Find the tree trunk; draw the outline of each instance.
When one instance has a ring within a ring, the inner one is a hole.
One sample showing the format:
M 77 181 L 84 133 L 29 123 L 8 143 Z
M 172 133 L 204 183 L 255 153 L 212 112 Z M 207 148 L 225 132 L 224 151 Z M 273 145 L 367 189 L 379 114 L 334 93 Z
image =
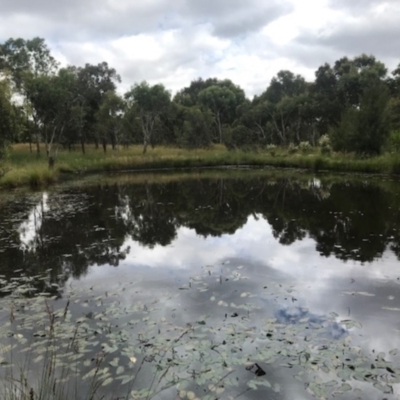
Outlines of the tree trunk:
M 81 140 L 81 145 L 82 153 L 85 155 L 86 154 L 85 149 L 85 144 L 83 140 Z
M 37 158 L 41 157 L 40 156 L 40 152 L 41 154 L 40 150 L 39 135 L 37 134 L 36 138 L 36 142 Z
M 104 153 L 106 154 L 107 150 L 107 145 L 106 141 L 103 140 L 102 145 Z
M 155 116 L 151 117 L 147 115 L 148 116 L 142 116 L 142 123 L 143 141 L 144 139 L 143 146 L 144 144 L 143 150 L 143 154 L 147 153 L 147 148 L 149 144 L 149 142 L 151 142 L 154 126 L 155 120 Z
M 217 124 L 219 136 L 219 143 L 222 144 L 222 130 L 220 118 L 219 113 L 217 113 L 216 118 L 217 120 Z
M 296 138 L 298 143 L 300 143 L 301 139 L 300 141 L 300 132 L 301 122 L 301 118 L 299 118 L 297 122 L 296 133 Z
M 284 125 L 284 120 L 283 115 L 281 110 L 280 114 L 281 120 L 282 133 L 281 133 L 283 141 L 283 145 L 287 144 L 286 143 L 286 137 L 287 139 L 285 124 Z
M 48 163 L 49 169 L 53 169 L 55 164 L 55 157 L 51 156 L 49 156 L 48 161 Z
M 281 141 L 281 143 L 284 147 L 286 145 L 286 141 L 285 132 L 280 130 L 277 122 L 274 115 L 271 112 L 270 114 L 271 118 L 276 130 L 276 132 L 278 136 Z M 283 129 L 284 129 L 283 123 L 282 125 Z

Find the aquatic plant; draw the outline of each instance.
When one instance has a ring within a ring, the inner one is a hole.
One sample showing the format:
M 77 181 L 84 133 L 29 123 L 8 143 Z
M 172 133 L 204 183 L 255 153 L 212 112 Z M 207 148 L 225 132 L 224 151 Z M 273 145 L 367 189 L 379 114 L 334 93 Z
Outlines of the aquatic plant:
M 0 291 L 8 296 L 1 300 L 0 319 L 4 322 L 0 329 L 1 398 L 12 400 L 111 399 L 157 399 L 161 393 L 172 398 L 213 400 L 218 399 L 236 398 L 251 390 L 265 391 L 265 398 L 271 391 L 278 392 L 284 389 L 273 379 L 272 371 L 281 368 L 291 368 L 294 376 L 317 399 L 326 399 L 350 392 L 362 397 L 365 383 L 368 391 L 375 390 L 388 394 L 393 394 L 393 384 L 400 383 L 400 364 L 387 359 L 397 356 L 397 348 L 389 353 L 369 354 L 353 343 L 353 330 L 363 328 L 357 321 L 342 318 L 334 312 L 327 316 L 313 314 L 302 306 L 278 311 L 271 317 L 262 317 L 265 312 L 260 297 L 248 292 L 238 293 L 235 303 L 222 297 L 219 290 L 225 280 L 236 282 L 247 280 L 243 267 L 232 268 L 227 276 L 222 276 L 218 270 L 210 266 L 203 268 L 202 273 L 177 289 L 175 293 L 161 293 L 142 301 L 133 296 L 141 282 L 126 282 L 114 287 L 62 287 L 50 281 L 48 275 L 29 276 L 22 273 L 21 277 L 8 280 L 0 278 Z M 169 300 L 183 298 L 186 292 L 203 299 L 214 309 L 213 314 L 186 319 L 172 317 L 180 310 L 165 311 Z M 294 295 L 294 289 L 272 281 L 264 289 L 263 298 L 283 299 Z M 39 291 L 38 287 L 52 290 Z

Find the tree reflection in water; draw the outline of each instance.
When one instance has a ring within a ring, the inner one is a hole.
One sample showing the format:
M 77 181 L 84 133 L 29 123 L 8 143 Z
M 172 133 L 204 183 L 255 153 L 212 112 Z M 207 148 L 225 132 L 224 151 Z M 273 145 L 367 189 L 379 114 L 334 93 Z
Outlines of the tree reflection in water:
M 315 241 L 317 251 L 324 256 L 334 256 L 342 260 L 356 260 L 362 262 L 370 262 L 382 256 L 388 247 L 399 257 L 400 253 L 399 227 L 400 223 L 399 202 L 400 186 L 393 182 L 350 180 L 346 178 L 319 178 L 270 174 L 251 175 L 247 178 L 227 176 L 222 172 L 216 177 L 179 180 L 156 184 L 152 183 L 131 184 L 115 183 L 20 195 L 2 205 L 0 212 L 1 273 L 11 277 L 15 269 L 22 269 L 36 273 L 51 269 L 54 280 L 63 274 L 79 277 L 85 275 L 89 266 L 106 264 L 117 266 L 131 250 L 126 243 L 130 239 L 151 248 L 157 245 L 166 246 L 174 242 L 179 228 L 184 227 L 194 230 L 198 235 L 205 237 L 216 237 L 226 234 L 233 234 L 247 222 L 249 216 L 266 219 L 271 227 L 274 236 L 281 244 L 288 245 L 308 237 Z

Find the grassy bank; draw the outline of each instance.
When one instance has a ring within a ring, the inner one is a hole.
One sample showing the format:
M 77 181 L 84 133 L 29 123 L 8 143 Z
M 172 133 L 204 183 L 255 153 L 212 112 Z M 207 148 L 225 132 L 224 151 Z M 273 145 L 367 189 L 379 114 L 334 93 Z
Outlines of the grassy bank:
M 392 154 L 387 154 L 377 157 L 363 159 L 351 154 L 343 154 L 333 153 L 329 155 L 322 155 L 317 148 L 308 153 L 299 152 L 290 154 L 287 150 L 277 149 L 272 152 L 265 150 L 251 152 L 239 151 L 228 151 L 222 146 L 215 146 L 209 149 L 189 150 L 166 147 L 158 147 L 149 150 L 147 154 L 143 155 L 141 146 L 134 146 L 116 151 L 109 150 L 107 154 L 89 145 L 85 156 L 78 150 L 70 152 L 66 150 L 60 152 L 55 168 L 51 170 L 48 168 L 44 148 L 39 159 L 34 152 L 30 153 L 28 145 L 15 145 L 10 153 L 9 161 L 2 167 L 7 171 L 0 179 L 0 187 L 7 188 L 23 186 L 39 187 L 53 184 L 61 179 L 81 174 L 130 170 L 172 169 L 206 167 L 233 166 L 269 166 L 283 168 L 297 168 L 318 171 L 323 170 L 341 172 L 370 173 L 400 174 L 400 157 Z

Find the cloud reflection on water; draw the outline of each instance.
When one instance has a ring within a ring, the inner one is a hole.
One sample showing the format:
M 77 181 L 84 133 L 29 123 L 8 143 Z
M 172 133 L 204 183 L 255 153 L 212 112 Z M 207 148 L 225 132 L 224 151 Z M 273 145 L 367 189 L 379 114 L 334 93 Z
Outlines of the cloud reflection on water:
M 263 285 L 268 283 L 271 279 L 293 285 L 296 304 L 309 308 L 312 315 L 325 316 L 333 311 L 339 314 L 341 318 L 349 318 L 349 311 L 352 318 L 359 320 L 368 330 L 364 333 L 368 340 L 363 339 L 371 350 L 378 348 L 386 351 L 400 345 L 400 341 L 393 333 L 400 327 L 394 318 L 385 318 L 385 331 L 381 330 L 376 320 L 391 312 L 382 310 L 383 306 L 388 304 L 395 308 L 400 306 L 400 286 L 395 283 L 400 275 L 399 262 L 390 250 L 386 251 L 382 259 L 364 265 L 357 261 L 344 262 L 334 257 L 322 257 L 316 250 L 314 240 L 308 237 L 289 246 L 282 245 L 273 236 L 271 227 L 265 219 L 250 216 L 246 224 L 232 235 L 205 238 L 197 235 L 195 231 L 184 227 L 178 229 L 176 239 L 168 246 L 155 246 L 151 249 L 129 239 L 125 242 L 125 246 L 130 246 L 131 251 L 121 263 L 118 269 L 105 267 L 93 267 L 85 279 L 93 283 L 112 280 L 119 281 L 140 276 L 153 281 L 162 280 L 161 286 L 174 288 L 174 284 L 182 284 L 192 276 L 199 274 L 202 266 L 212 265 L 225 271 L 243 264 L 250 279 L 249 290 L 261 296 Z M 383 287 L 385 292 L 396 294 L 392 301 L 386 296 L 367 297 L 363 295 L 349 295 L 344 292 L 375 292 L 377 287 Z M 284 301 L 277 307 L 284 310 L 291 306 L 290 301 Z M 396 313 L 389 314 L 397 317 Z M 387 288 L 392 285 L 392 290 Z

